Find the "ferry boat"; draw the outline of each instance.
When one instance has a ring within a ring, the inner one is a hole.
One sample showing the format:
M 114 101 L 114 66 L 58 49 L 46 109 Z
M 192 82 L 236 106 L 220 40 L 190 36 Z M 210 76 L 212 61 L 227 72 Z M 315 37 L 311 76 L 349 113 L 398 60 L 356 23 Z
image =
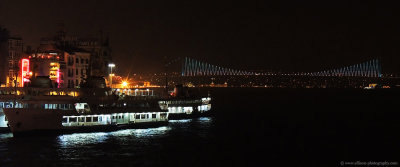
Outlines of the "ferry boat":
M 170 120 L 179 119 L 184 119 L 197 117 L 204 116 L 209 116 L 211 113 L 211 99 L 210 95 L 206 96 L 201 96 L 189 93 L 188 88 L 183 86 L 184 85 L 176 85 L 173 92 L 171 92 L 171 97 L 168 98 L 164 100 L 159 101 L 160 107 L 163 109 L 167 109 L 169 114 L 169 118 Z
M 137 128 L 159 126 L 168 124 L 168 110 L 161 109 L 158 103 L 161 99 L 156 96 L 119 96 L 109 88 L 98 88 L 61 89 L 43 88 L 19 88 L 23 97 L 15 100 L 15 104 L 19 104 L 19 107 L 7 108 L 3 108 L 4 113 L 8 120 L 8 124 L 12 133 L 17 135 L 51 131 L 64 133 L 82 131 L 103 131 L 124 128 Z

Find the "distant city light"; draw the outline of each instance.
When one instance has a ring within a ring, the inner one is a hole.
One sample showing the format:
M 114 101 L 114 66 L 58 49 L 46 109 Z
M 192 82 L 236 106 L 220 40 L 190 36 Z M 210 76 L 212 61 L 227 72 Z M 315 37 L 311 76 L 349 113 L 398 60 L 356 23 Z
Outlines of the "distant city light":
M 129 84 L 125 81 L 123 81 L 122 84 L 123 87 L 127 87 L 128 85 Z
M 116 66 L 114 65 L 116 64 L 110 63 L 112 64 L 108 64 L 108 67 L 112 67 L 111 68 Z

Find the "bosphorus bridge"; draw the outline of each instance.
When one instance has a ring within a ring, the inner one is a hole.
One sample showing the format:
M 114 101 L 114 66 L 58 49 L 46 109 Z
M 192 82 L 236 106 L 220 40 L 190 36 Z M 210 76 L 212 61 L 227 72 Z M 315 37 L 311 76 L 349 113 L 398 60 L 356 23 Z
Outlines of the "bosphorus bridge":
M 339 76 L 348 77 L 362 77 L 377 78 L 382 77 L 382 70 L 380 62 L 377 58 L 360 63 L 348 66 L 325 70 L 314 72 L 307 72 L 281 73 L 279 74 L 271 72 L 252 72 L 248 71 L 229 68 L 219 66 L 196 60 L 196 59 L 185 57 L 182 63 L 182 76 L 251 76 L 260 75 L 264 76 L 273 75 L 288 75 L 305 76 L 328 77 L 341 77 Z

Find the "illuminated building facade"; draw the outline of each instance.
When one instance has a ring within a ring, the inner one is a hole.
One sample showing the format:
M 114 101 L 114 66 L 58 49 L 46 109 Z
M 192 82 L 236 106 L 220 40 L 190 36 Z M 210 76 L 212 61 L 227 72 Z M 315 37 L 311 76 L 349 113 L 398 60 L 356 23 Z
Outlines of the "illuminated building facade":
M 34 78 L 38 76 L 48 76 L 56 84 L 58 88 L 76 88 L 87 78 L 87 74 L 89 66 L 90 57 L 90 53 L 82 52 L 74 52 L 70 53 L 59 50 L 46 50 L 48 51 L 43 51 L 32 54 L 29 57 L 31 64 L 31 69 L 32 73 L 31 77 Z
M 51 49 L 47 50 L 41 50 L 44 48 L 39 48 L 36 52 L 29 55 L 30 65 L 30 70 L 29 77 L 32 79 L 39 76 L 49 76 L 50 79 L 54 82 L 56 86 L 60 88 L 63 87 L 63 83 L 64 74 L 62 68 L 65 64 L 64 59 L 64 54 L 62 51 L 58 50 Z M 23 71 L 20 72 L 23 73 Z
M 67 64 L 66 68 L 66 72 L 67 76 L 65 78 L 65 82 L 66 82 L 65 86 L 69 88 L 76 88 L 80 86 L 84 81 L 84 79 L 86 79 L 88 75 L 87 75 L 89 67 L 90 58 L 91 54 L 90 53 L 82 52 L 76 52 L 72 54 L 66 54 L 66 55 L 65 59 Z
M 14 83 L 16 80 L 17 86 L 20 86 L 21 84 L 19 69 L 20 69 L 20 61 L 23 54 L 23 42 L 21 38 L 8 38 L 1 42 L 0 45 L 0 61 L 5 63 L 0 67 L 0 81 L 3 87 L 4 86 L 15 86 Z
M 38 76 L 47 76 L 60 88 L 77 88 L 89 75 L 94 76 L 108 76 L 108 65 L 111 61 L 110 49 L 108 39 L 109 38 L 103 38 L 102 32 L 99 38 L 80 38 L 73 36 L 67 36 L 62 26 L 61 31 L 58 31 L 56 36 L 49 38 L 42 38 L 40 41 L 40 46 L 35 50 L 28 53 L 24 53 L 22 39 L 18 38 L 11 38 L 7 37 L 0 40 L 0 62 L 6 62 L 8 63 L 0 67 L 0 82 L 2 86 L 14 86 L 14 81 L 15 79 L 18 87 L 27 86 L 23 84 Z
M 99 38 L 82 38 L 74 36 L 67 35 L 63 25 L 60 25 L 60 29 L 55 37 L 51 38 L 42 38 L 40 42 L 41 45 L 52 45 L 57 47 L 57 49 L 73 54 L 74 53 L 89 53 L 88 71 L 88 75 L 97 76 L 108 76 L 108 65 L 111 61 L 111 49 L 109 43 L 108 37 L 103 37 L 103 33 L 99 34 Z M 83 55 L 77 55 L 78 58 Z M 78 66 L 79 66 L 84 63 L 79 63 Z M 87 57 L 85 55 L 82 57 Z

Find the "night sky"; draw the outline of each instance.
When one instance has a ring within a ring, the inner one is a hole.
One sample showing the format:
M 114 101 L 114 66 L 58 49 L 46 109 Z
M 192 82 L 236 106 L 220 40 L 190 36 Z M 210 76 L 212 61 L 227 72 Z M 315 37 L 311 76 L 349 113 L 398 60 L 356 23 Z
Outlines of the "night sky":
M 400 51 L 400 22 L 397 5 L 379 1 L 368 2 L 362 1 L 283 1 L 273 2 L 264 0 L 260 1 L 177 1 L 173 0 L 163 1 L 146 0 L 142 1 L 127 1 L 111 0 L 107 1 L 93 0 L 80 1 L 76 0 L 37 0 L 33 1 L 9 0 L 0 0 L 0 25 L 10 30 L 12 35 L 23 37 L 25 45 L 37 46 L 41 37 L 50 37 L 54 35 L 59 23 L 64 23 L 69 34 L 75 34 L 80 37 L 98 37 L 101 30 L 109 35 L 112 48 L 113 61 L 117 64 L 119 72 L 124 74 L 133 73 L 162 72 L 165 55 L 170 59 L 187 56 L 213 64 L 236 69 L 249 70 L 302 71 L 317 71 L 359 63 L 378 57 L 382 60 L 384 73 L 400 73 L 399 59 Z

